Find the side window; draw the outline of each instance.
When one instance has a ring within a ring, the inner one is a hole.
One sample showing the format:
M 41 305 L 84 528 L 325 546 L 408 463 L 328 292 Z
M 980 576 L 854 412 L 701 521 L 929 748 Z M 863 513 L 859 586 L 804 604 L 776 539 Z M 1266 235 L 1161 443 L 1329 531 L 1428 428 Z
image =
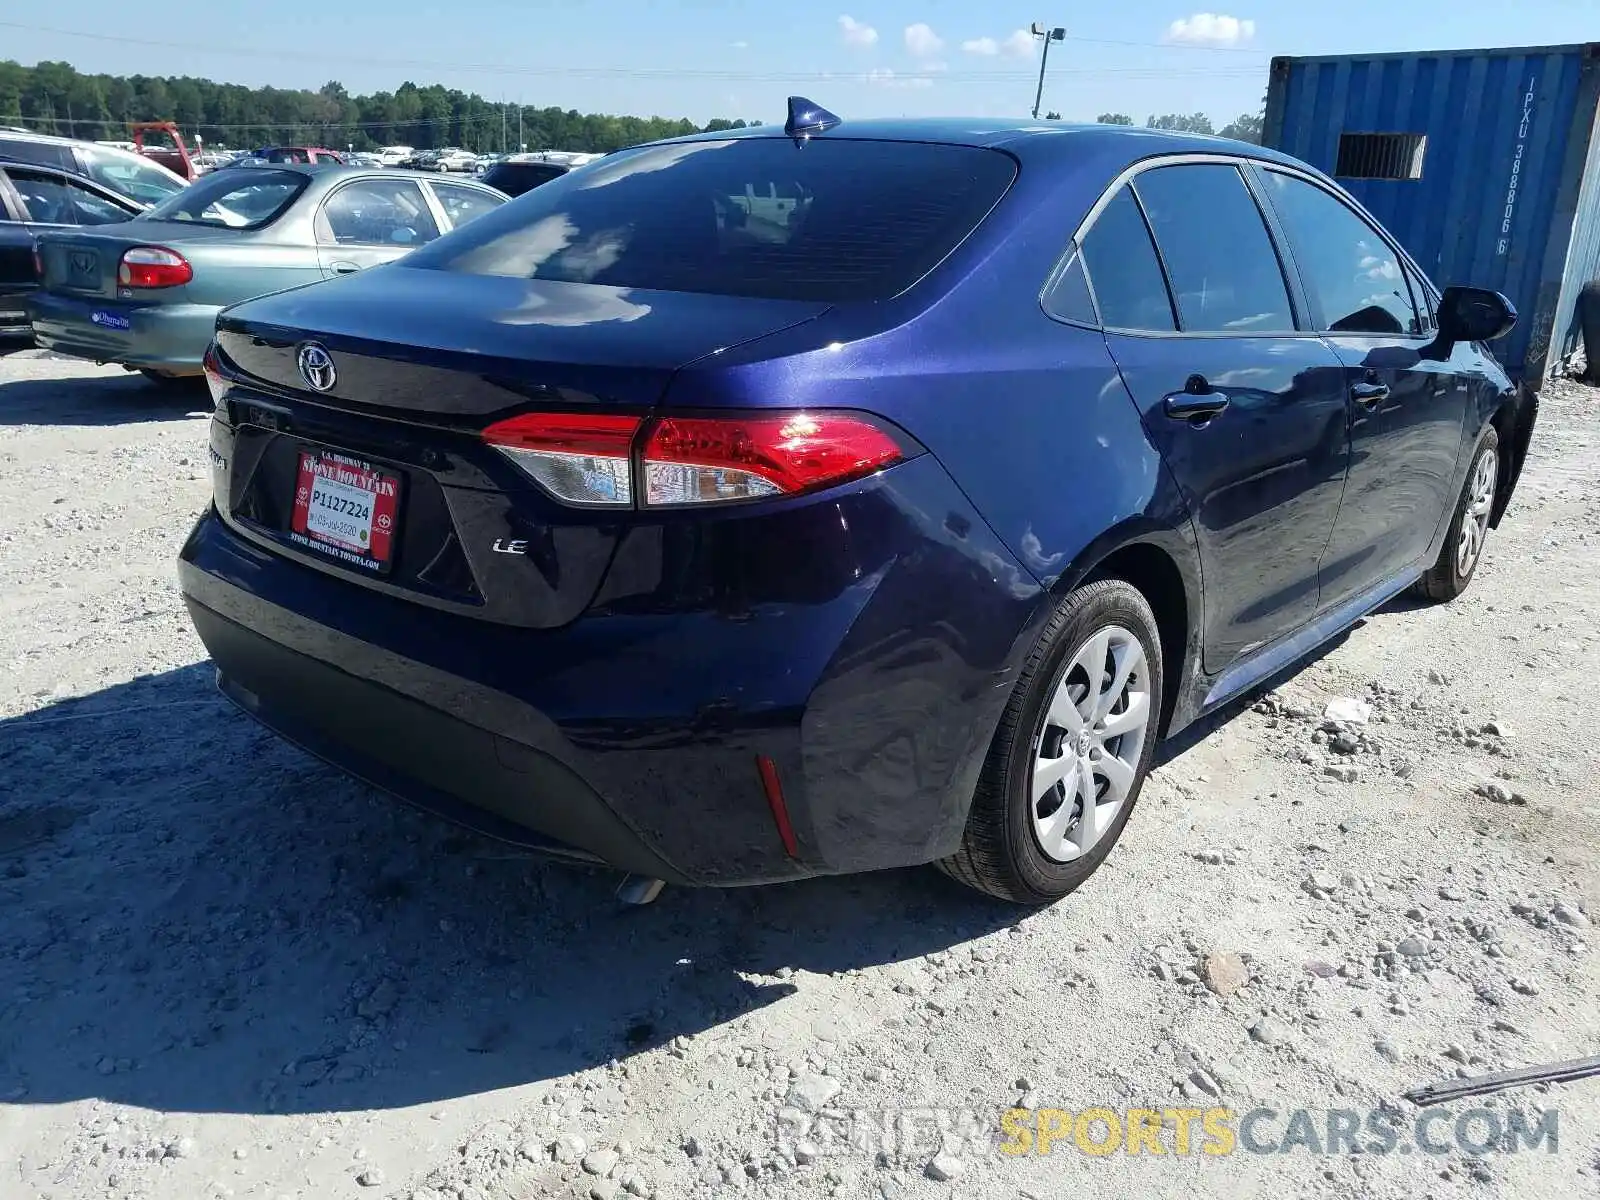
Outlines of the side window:
M 1420 335 L 1431 335 L 1437 330 L 1436 307 L 1428 283 L 1407 264 L 1405 273 L 1418 314 L 1419 326 L 1415 331 Z
M 91 226 L 118 223 L 130 219 L 129 213 L 97 193 L 78 184 L 70 182 L 66 184 L 71 196 L 78 223 L 84 226 Z
M 0 137 L 0 155 L 17 161 L 72 170 L 76 170 L 76 165 L 69 156 L 71 147 L 25 139 Z
M 1176 328 L 1166 284 L 1145 221 L 1131 191 L 1125 186 L 1106 205 L 1082 239 L 1080 252 L 1104 325 L 1113 329 L 1172 331 Z
M 1082 255 L 1074 245 L 1069 258 L 1050 285 L 1043 299 L 1045 311 L 1060 320 L 1091 326 L 1098 324 L 1084 268 Z
M 324 202 L 323 217 L 334 242 L 343 245 L 419 245 L 439 237 L 439 231 L 416 181 L 371 179 L 358 181 L 339 188 Z
M 1170 280 L 1178 311 L 1180 329 L 1186 332 L 1277 333 L 1294 330 L 1295 324 L 1283 272 L 1260 211 L 1235 165 L 1221 163 L 1162 166 L 1139 174 L 1133 184 L 1145 212 Z
M 450 183 L 429 183 L 446 213 L 452 228 L 456 228 L 476 217 L 488 213 L 504 202 L 496 196 L 473 187 Z
M 1320 310 L 1320 329 L 1338 334 L 1421 335 L 1423 326 L 1411 301 L 1405 274 L 1395 254 L 1372 226 L 1334 195 L 1299 178 L 1270 170 L 1263 173 L 1270 194 L 1289 237 L 1302 278 Z
M 77 208 L 74 202 L 73 189 L 59 178 L 41 173 L 13 168 L 9 173 L 16 191 L 21 199 L 29 220 L 36 223 L 66 225 L 78 225 Z

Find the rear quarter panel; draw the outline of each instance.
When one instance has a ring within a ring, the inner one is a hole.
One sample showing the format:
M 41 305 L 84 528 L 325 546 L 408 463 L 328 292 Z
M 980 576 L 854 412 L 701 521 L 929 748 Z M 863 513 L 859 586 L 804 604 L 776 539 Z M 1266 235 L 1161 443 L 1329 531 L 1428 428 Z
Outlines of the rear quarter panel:
M 179 242 L 164 243 L 186 255 L 194 269 L 194 280 L 183 289 L 185 302 L 196 304 L 225 306 L 270 293 L 324 279 L 315 246 L 240 239 L 235 242 L 210 241 L 189 246 Z

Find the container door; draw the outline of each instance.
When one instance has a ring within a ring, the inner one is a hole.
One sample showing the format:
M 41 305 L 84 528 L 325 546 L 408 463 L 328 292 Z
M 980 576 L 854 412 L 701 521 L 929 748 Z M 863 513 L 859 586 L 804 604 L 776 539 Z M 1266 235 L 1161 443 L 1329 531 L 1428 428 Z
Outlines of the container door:
M 1260 177 L 1290 241 L 1316 324 L 1345 367 L 1352 458 L 1349 477 L 1336 525 L 1320 568 L 1322 607 L 1332 607 L 1420 563 L 1453 501 L 1468 394 L 1462 374 L 1475 351 L 1461 346 L 1443 363 L 1421 357 L 1433 339 L 1429 300 L 1416 304 L 1403 258 L 1384 235 L 1336 195 L 1301 177 L 1267 169 Z

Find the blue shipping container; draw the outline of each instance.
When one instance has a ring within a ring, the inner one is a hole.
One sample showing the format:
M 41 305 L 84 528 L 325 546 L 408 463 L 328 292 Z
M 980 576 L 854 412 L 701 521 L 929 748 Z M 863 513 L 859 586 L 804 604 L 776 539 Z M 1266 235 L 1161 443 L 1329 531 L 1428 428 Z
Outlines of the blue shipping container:
M 1494 349 L 1509 371 L 1535 388 L 1578 342 L 1575 312 L 1578 289 L 1600 273 L 1600 44 L 1547 47 L 1273 59 L 1264 128 L 1264 143 L 1304 160 L 1333 176 L 1384 223 L 1437 285 L 1474 284 L 1505 293 L 1521 314 L 1517 329 Z

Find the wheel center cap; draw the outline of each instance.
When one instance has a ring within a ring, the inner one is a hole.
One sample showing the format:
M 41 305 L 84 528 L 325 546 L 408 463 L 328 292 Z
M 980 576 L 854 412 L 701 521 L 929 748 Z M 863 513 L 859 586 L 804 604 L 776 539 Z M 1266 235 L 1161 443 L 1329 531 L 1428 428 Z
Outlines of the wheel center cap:
M 1089 733 L 1086 731 L 1079 734 L 1076 743 L 1076 753 L 1081 757 L 1087 757 L 1090 751 L 1092 742 Z

